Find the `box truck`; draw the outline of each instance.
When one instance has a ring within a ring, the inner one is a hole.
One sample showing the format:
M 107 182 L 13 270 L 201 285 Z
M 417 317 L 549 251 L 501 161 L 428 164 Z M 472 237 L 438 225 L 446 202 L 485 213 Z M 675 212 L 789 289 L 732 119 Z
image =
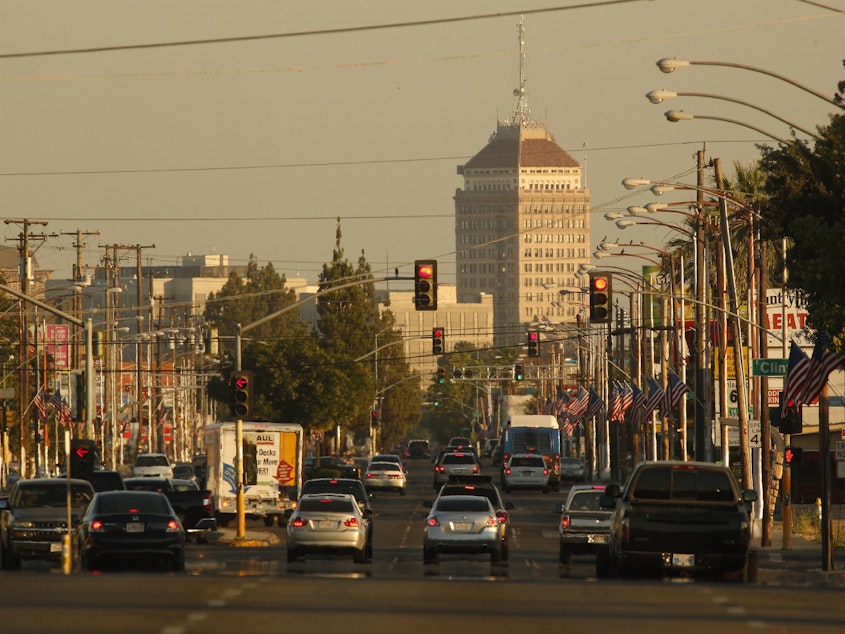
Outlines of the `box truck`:
M 301 492 L 303 477 L 303 427 L 297 424 L 265 422 L 242 422 L 243 446 L 243 485 L 245 516 L 254 519 L 261 518 L 268 527 L 276 520 L 281 526 L 286 522 L 287 512 L 292 509 Z M 223 527 L 236 518 L 236 422 L 217 422 L 206 427 L 204 437 L 207 465 L 207 487 L 213 494 L 215 513 L 218 524 Z

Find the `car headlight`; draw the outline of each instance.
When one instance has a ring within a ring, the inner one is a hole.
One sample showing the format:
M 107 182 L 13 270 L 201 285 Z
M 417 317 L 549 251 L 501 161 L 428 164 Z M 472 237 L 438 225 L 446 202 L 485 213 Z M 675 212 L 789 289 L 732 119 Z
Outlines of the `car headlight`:
M 17 528 L 21 529 L 30 528 L 34 528 L 36 523 L 32 521 L 20 520 L 16 520 L 12 519 L 9 524 L 9 528 Z

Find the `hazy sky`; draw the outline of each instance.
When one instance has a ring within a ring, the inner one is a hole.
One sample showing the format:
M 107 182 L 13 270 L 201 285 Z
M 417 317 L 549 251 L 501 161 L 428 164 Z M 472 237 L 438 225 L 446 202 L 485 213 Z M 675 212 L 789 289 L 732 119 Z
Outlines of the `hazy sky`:
M 707 157 L 720 157 L 727 174 L 733 161 L 750 162 L 765 137 L 738 125 L 708 120 L 668 123 L 662 113 L 670 109 L 743 121 L 788 138 L 789 127 L 751 108 L 710 98 L 679 98 L 654 106 L 643 96 L 651 88 L 724 95 L 765 107 L 809 129 L 824 123 L 835 107 L 786 83 L 749 71 L 697 65 L 665 75 L 654 64 L 661 57 L 741 63 L 774 71 L 832 96 L 845 74 L 845 0 L 647 0 L 541 13 L 537 9 L 590 4 L 589 0 L 481 0 L 471 1 L 323 0 L 319 2 L 173 0 L 7 0 L 0 4 L 0 195 L 2 217 L 49 221 L 38 232 L 100 231 L 86 240 L 85 264 L 97 264 L 106 244 L 157 245 L 144 251 L 145 263 L 173 263 L 186 253 L 227 253 L 232 263 L 243 263 L 251 253 L 289 276 L 304 275 L 313 281 L 334 247 L 336 217 L 342 217 L 343 248 L 353 262 L 363 250 L 375 270 L 411 272 L 409 261 L 434 257 L 440 261 L 441 282 L 454 282 L 454 190 L 463 184 L 455 170 L 486 144 L 498 121 L 511 115 L 518 78 L 517 23 L 525 12 L 528 100 L 534 120 L 545 120 L 558 143 L 585 166 L 592 197 L 592 247 L 604 237 L 661 244 L 668 231 L 620 231 L 602 214 L 655 200 L 651 194 L 630 195 L 619 183 L 626 176 L 669 179 L 694 167 L 694 153 L 706 143 Z M 67 277 L 76 258 L 71 235 L 47 239 L 35 254 L 41 264 Z M 41 56 L 9 56 L 15 54 L 236 38 L 234 42 Z M 20 227 L 3 224 L 5 244 L 15 246 Z M 637 267 L 644 262 L 617 258 L 611 263 Z

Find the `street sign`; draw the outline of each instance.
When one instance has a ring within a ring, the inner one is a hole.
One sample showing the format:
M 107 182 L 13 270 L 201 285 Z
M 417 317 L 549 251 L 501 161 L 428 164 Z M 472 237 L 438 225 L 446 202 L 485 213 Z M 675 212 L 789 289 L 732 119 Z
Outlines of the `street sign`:
M 835 441 L 835 453 L 837 461 L 845 461 L 845 441 Z
M 776 358 L 761 358 L 752 360 L 751 376 L 785 376 L 787 373 L 788 363 L 788 359 Z
M 321 442 L 324 437 L 324 432 L 321 430 L 311 430 L 310 435 L 312 442 Z

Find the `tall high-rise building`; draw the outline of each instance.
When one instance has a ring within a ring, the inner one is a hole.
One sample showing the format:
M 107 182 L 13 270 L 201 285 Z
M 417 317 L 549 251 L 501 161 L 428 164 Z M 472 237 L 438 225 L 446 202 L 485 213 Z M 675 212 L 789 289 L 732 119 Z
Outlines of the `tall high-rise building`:
M 457 188 L 455 196 L 456 227 L 456 281 L 458 302 L 469 301 L 481 292 L 493 295 L 495 333 L 493 345 L 512 345 L 524 342 L 525 332 L 533 322 L 574 322 L 585 301 L 579 290 L 584 283 L 575 275 L 581 263 L 589 263 L 590 195 L 585 185 L 582 166 L 558 145 L 544 122 L 532 121 L 526 98 L 524 24 L 519 22 L 520 65 L 516 107 L 509 121 L 499 122 L 487 145 L 457 171 L 463 178 L 463 188 Z

